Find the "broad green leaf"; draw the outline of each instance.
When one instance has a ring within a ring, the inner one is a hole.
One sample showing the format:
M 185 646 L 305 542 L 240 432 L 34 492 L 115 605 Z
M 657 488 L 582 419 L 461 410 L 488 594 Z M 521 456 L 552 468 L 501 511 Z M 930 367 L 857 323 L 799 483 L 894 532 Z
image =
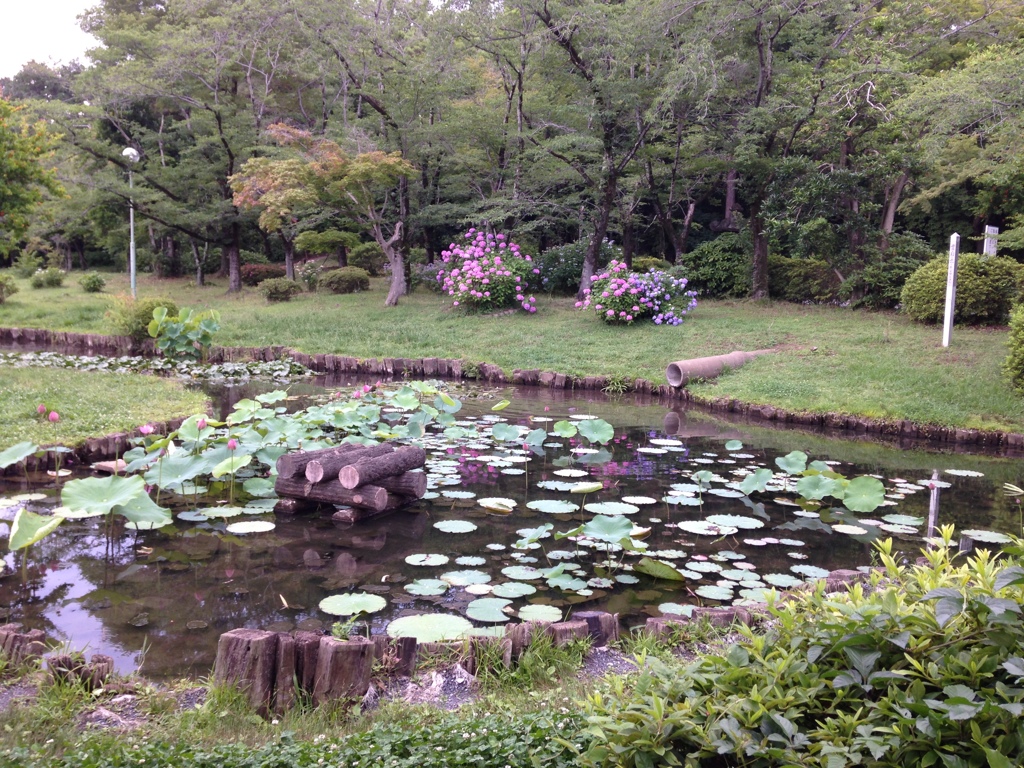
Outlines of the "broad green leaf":
M 685 577 L 681 572 L 669 564 L 662 561 L 653 559 L 648 557 L 642 557 L 634 566 L 634 572 L 640 573 L 646 575 L 659 579 L 677 581 L 684 581 Z
M 773 476 L 772 470 L 765 468 L 761 468 L 751 474 L 746 476 L 740 484 L 739 490 L 748 495 L 754 492 L 763 492 L 768 482 L 770 482 Z
M 378 595 L 363 593 L 350 593 L 330 596 L 322 600 L 319 604 L 319 609 L 334 616 L 350 616 L 362 613 L 374 613 L 384 608 L 387 604 L 386 599 Z
M 614 436 L 614 430 L 611 424 L 601 419 L 588 419 L 579 422 L 577 426 L 578 433 L 583 437 L 592 443 L 606 444 L 612 440 Z
M 881 505 L 885 498 L 885 487 L 877 478 L 862 476 L 849 481 L 845 489 L 843 500 L 844 505 L 852 511 L 868 513 L 874 510 Z
M 633 528 L 633 523 L 624 516 L 615 516 L 597 515 L 583 526 L 582 532 L 584 536 L 608 543 L 617 543 L 630 536 Z
M 739 451 L 743 449 L 743 445 L 742 441 L 736 440 L 730 440 L 725 443 L 725 449 L 732 452 Z
M 62 504 L 74 511 L 86 511 L 92 514 L 109 514 L 115 506 L 127 505 L 137 498 L 145 494 L 145 483 L 142 477 L 137 475 L 129 477 L 113 476 L 95 477 L 70 481 L 64 485 L 61 495 Z
M 39 447 L 35 444 L 27 441 L 18 443 L 0 452 L 0 469 L 4 469 L 9 466 L 16 464 L 36 452 Z
M 496 440 L 503 441 L 509 441 L 518 439 L 520 435 L 520 431 L 519 426 L 502 423 L 495 423 L 491 430 L 492 435 Z
M 512 403 L 508 399 L 503 399 L 496 404 L 490 409 L 493 411 L 501 411 L 508 407 Z
M 125 504 L 115 506 L 112 511 L 125 517 L 128 521 L 137 525 L 146 524 L 156 527 L 161 527 L 168 524 L 173 520 L 170 510 L 162 508 L 153 501 L 147 493 L 143 492 Z
M 820 500 L 828 496 L 833 496 L 841 486 L 834 480 L 824 477 L 819 474 L 815 474 L 801 478 L 796 484 L 796 489 L 798 493 L 806 499 L 815 500 Z
M 20 508 L 17 513 L 12 523 L 8 543 L 8 548 L 13 551 L 25 548 L 43 539 L 63 522 L 64 518 L 59 516 L 45 516 L 30 512 L 24 508 Z
M 249 465 L 253 457 L 248 454 L 244 454 L 230 457 L 222 461 L 213 469 L 211 473 L 214 478 L 219 478 L 227 474 L 233 475 L 239 470 Z
M 571 438 L 576 436 L 578 430 L 576 424 L 566 420 L 556 422 L 553 426 L 553 432 L 558 436 L 562 438 Z
M 546 440 L 548 436 L 546 431 L 543 429 L 536 429 L 529 432 L 524 439 L 524 444 L 532 446 L 538 446 L 543 444 Z
M 388 636 L 393 638 L 404 637 L 414 637 L 421 643 L 436 642 L 461 639 L 474 629 L 472 623 L 464 618 L 448 614 L 424 614 L 399 618 L 389 623 L 386 630 Z
M 785 456 L 776 458 L 775 463 L 784 471 L 791 475 L 799 474 L 805 471 L 807 467 L 807 455 L 800 451 L 793 451 Z

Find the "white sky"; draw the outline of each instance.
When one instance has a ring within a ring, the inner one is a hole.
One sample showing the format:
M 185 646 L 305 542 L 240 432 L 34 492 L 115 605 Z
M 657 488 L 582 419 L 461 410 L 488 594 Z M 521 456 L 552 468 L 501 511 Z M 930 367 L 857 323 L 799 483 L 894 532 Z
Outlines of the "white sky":
M 86 50 L 97 46 L 97 40 L 80 29 L 76 17 L 86 9 L 98 4 L 96 0 L 0 0 L 0 77 L 14 76 L 26 62 L 34 59 L 47 64 L 64 63 L 77 58 L 86 63 L 84 55 Z

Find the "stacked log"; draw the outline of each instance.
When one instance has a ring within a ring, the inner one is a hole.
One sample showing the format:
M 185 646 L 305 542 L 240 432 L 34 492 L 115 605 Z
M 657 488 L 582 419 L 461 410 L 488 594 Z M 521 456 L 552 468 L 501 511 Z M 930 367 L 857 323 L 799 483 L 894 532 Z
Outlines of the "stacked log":
M 40 630 L 33 630 L 25 631 L 22 625 L 18 623 L 0 625 L 0 659 L 6 660 L 13 667 L 40 657 L 45 651 L 45 634 Z
M 347 444 L 317 451 L 300 451 L 283 455 L 277 461 L 276 493 L 282 498 L 281 512 L 298 511 L 299 505 L 330 504 L 349 507 L 336 514 L 335 519 L 347 522 L 354 522 L 403 507 L 424 496 L 427 486 L 426 475 L 420 469 L 425 465 L 426 452 L 417 446 L 403 446 L 396 449 L 391 443 L 370 446 Z

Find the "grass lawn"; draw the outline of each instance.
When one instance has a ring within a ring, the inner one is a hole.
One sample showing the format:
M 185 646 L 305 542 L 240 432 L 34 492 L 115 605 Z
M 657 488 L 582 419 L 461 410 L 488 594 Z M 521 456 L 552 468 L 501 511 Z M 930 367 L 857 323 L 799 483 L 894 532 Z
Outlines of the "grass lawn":
M 68 369 L 0 367 L 0 449 L 22 441 L 73 446 L 90 438 L 133 429 L 149 422 L 164 421 L 202 411 L 207 401 L 206 396 L 198 391 L 186 390 L 178 381 L 143 375 L 77 371 Z M 55 426 L 36 412 L 40 402 L 60 414 L 60 420 Z
M 139 295 L 167 295 L 183 306 L 220 309 L 223 327 L 215 342 L 227 346 L 285 345 L 307 353 L 337 353 L 360 357 L 450 357 L 497 364 L 508 372 L 515 368 L 538 368 L 578 375 L 603 375 L 665 382 L 664 367 L 673 360 L 778 346 L 777 354 L 763 356 L 713 382 L 690 386 L 695 395 L 728 397 L 795 410 L 832 412 L 960 427 L 1024 431 L 1024 400 L 1014 395 L 999 374 L 1005 354 L 1006 330 L 955 329 L 951 348 L 940 347 L 940 328 L 916 325 L 900 315 L 788 304 L 739 301 L 706 301 L 680 327 L 661 327 L 646 323 L 630 327 L 605 326 L 593 313 L 579 314 L 571 299 L 539 298 L 537 315 L 469 315 L 451 310 L 440 296 L 421 289 L 402 300 L 398 308 L 384 308 L 385 281 L 373 280 L 371 292 L 353 295 L 303 294 L 288 303 L 268 304 L 251 288 L 236 296 L 227 295 L 224 279 L 204 288 L 189 287 L 187 280 L 159 280 L 143 275 Z M 104 316 L 111 294 L 128 290 L 125 276 L 111 275 L 105 294 L 85 294 L 72 277 L 64 288 L 32 290 L 24 280 L 18 281 L 22 290 L 0 306 L 0 325 L 112 334 L 112 326 Z

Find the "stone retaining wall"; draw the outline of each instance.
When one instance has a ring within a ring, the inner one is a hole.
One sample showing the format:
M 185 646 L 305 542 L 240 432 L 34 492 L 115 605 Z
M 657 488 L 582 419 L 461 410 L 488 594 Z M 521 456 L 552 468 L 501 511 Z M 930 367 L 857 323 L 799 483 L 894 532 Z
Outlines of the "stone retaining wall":
M 208 358 L 211 363 L 243 360 L 272 361 L 288 357 L 318 373 L 457 379 L 473 378 L 495 385 L 531 385 L 558 390 L 601 391 L 610 384 L 606 376 L 576 377 L 568 374 L 537 369 L 514 369 L 510 375 L 492 363 L 471 364 L 459 359 L 427 358 L 375 358 L 365 359 L 333 354 L 307 354 L 277 345 L 268 347 L 213 347 Z M 688 390 L 639 378 L 626 385 L 628 391 L 662 398 L 668 403 L 684 403 L 696 405 L 713 413 L 736 414 L 746 419 L 782 425 L 912 440 L 923 440 L 960 446 L 978 446 L 990 449 L 1024 450 L 1024 434 L 920 424 L 909 420 L 881 420 L 835 413 L 822 414 L 791 411 L 772 406 L 746 403 L 730 398 L 707 398 L 694 396 Z M 138 344 L 127 337 L 52 331 L 41 329 L 0 328 L 0 346 L 55 346 L 72 353 L 108 356 L 139 355 L 156 357 L 157 351 L 151 339 Z

